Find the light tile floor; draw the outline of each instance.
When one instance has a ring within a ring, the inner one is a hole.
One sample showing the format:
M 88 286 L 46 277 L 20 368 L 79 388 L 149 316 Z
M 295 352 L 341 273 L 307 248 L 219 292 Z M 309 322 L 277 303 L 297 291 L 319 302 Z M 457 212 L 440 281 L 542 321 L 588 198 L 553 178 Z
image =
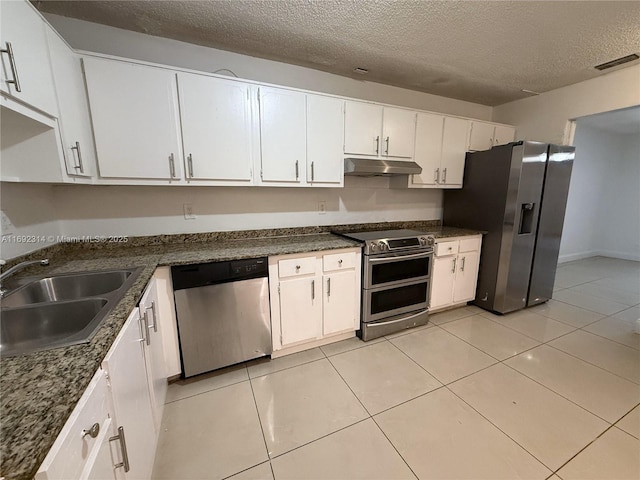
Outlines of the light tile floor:
M 636 319 L 640 317 L 640 263 L 596 257 L 559 266 L 554 301 L 501 317 L 471 306 L 432 315 L 430 325 L 366 343 L 352 339 L 273 360 L 255 361 L 175 383 L 169 387 L 153 478 L 192 479 L 467 479 L 640 479 L 640 335 L 633 332 Z

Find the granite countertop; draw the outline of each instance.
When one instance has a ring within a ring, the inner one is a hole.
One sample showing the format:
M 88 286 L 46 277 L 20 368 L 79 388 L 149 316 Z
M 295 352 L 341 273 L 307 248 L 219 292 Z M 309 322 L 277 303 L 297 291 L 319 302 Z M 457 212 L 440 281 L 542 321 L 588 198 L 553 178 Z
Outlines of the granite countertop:
M 422 221 L 279 229 L 259 231 L 225 232 L 133 238 L 125 245 L 104 244 L 59 244 L 46 248 L 10 262 L 7 267 L 20 261 L 50 257 L 50 265 L 45 269 L 39 266 L 30 267 L 16 276 L 21 277 L 54 273 L 134 267 L 144 267 L 139 276 L 104 322 L 90 343 L 49 350 L 11 358 L 3 358 L 0 363 L 0 417 L 3 425 L 0 434 L 0 475 L 7 480 L 25 480 L 33 477 L 131 312 L 138 303 L 147 284 L 158 266 L 180 265 L 347 248 L 361 245 L 354 241 L 329 233 L 330 230 L 342 232 L 409 228 L 426 232 L 440 238 L 479 234 L 485 232 L 440 226 L 438 221 Z
M 65 248 L 55 247 L 43 253 L 50 257 L 50 266 L 30 268 L 18 276 L 27 276 L 88 270 L 97 270 L 130 267 L 143 267 L 141 274 L 106 319 L 90 343 L 55 349 L 2 359 L 0 363 L 0 416 L 2 423 L 0 437 L 1 475 L 8 480 L 25 480 L 33 477 L 131 312 L 138 302 L 155 269 L 160 266 L 198 263 L 336 249 L 360 246 L 357 242 L 327 233 L 294 236 L 242 239 L 216 239 L 204 242 L 176 243 L 161 243 L 144 246 L 128 246 L 97 248 L 85 248 L 81 245 L 69 245 Z

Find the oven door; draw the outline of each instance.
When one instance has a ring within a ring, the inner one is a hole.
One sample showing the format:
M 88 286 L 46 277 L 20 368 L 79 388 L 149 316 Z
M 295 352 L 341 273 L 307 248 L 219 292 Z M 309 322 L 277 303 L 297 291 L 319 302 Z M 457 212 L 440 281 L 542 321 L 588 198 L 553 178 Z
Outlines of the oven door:
M 363 290 L 363 304 L 362 319 L 365 323 L 419 310 L 425 310 L 428 308 L 429 288 L 429 278 L 425 279 L 420 279 L 396 285 Z
M 388 253 L 383 255 L 373 256 L 366 256 L 363 283 L 363 288 L 368 289 L 372 289 L 385 286 L 390 286 L 402 284 L 408 281 L 428 279 L 430 275 L 431 265 L 433 252 L 430 250 L 425 252 L 409 254 L 404 253 Z

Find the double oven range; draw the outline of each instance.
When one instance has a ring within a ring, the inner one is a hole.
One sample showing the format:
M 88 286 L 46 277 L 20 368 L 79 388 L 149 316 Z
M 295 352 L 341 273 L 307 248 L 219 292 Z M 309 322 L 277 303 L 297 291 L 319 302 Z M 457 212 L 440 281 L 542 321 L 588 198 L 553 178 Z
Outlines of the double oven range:
M 433 255 L 434 236 L 411 230 L 389 230 L 369 232 L 341 233 L 345 237 L 363 242 L 362 305 L 360 337 L 366 341 L 398 331 L 427 323 L 428 317 L 431 272 Z

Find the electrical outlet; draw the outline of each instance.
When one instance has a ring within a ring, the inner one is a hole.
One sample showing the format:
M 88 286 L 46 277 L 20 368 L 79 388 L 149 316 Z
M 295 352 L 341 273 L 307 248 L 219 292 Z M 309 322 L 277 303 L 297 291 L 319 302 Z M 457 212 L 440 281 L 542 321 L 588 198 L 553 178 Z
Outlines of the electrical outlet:
M 318 213 L 321 215 L 326 214 L 326 201 L 322 200 L 318 202 Z
M 184 204 L 183 203 L 184 217 L 187 221 L 188 220 L 196 219 L 196 215 L 194 213 L 192 204 L 188 203 Z
M 1 219 L 0 231 L 3 236 L 8 235 L 14 233 L 14 226 L 9 218 L 4 211 L 0 211 L 0 221 Z

